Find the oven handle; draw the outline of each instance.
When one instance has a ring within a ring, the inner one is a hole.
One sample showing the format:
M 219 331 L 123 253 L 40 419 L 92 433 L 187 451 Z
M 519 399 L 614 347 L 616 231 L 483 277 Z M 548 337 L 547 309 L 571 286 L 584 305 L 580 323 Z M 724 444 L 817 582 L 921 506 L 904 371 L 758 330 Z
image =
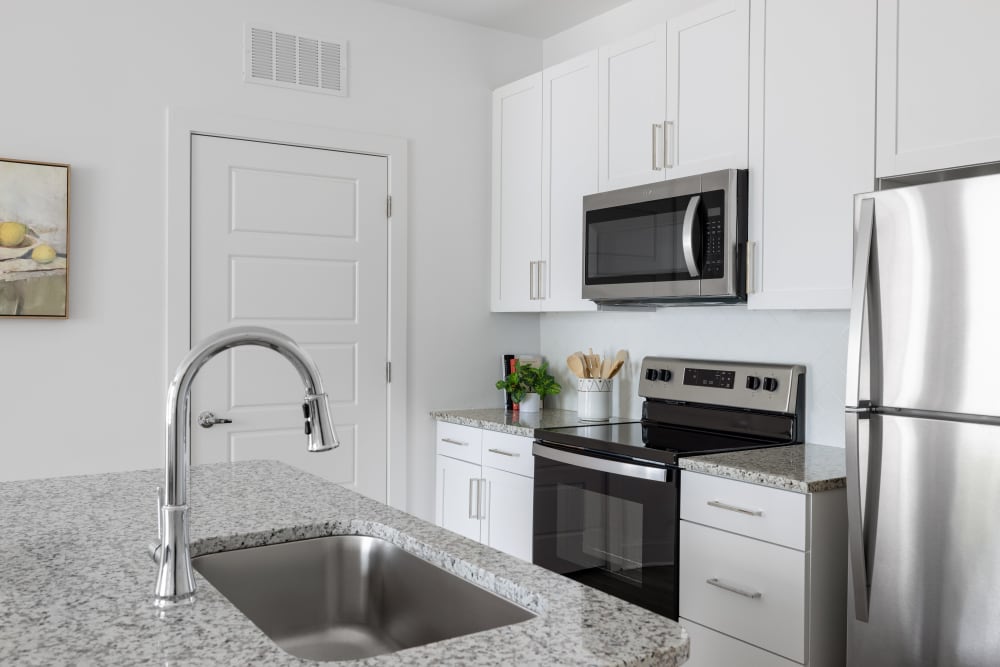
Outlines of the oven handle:
M 533 445 L 533 454 L 537 456 L 586 469 L 653 481 L 666 482 L 668 477 L 668 471 L 663 468 L 652 467 L 638 464 L 613 461 L 596 457 L 583 455 L 552 448 L 536 442 Z
M 692 278 L 699 278 L 699 271 L 694 252 L 694 224 L 698 206 L 700 199 L 700 195 L 694 195 L 689 201 L 685 213 L 683 222 L 682 233 L 683 254 L 688 271 Z

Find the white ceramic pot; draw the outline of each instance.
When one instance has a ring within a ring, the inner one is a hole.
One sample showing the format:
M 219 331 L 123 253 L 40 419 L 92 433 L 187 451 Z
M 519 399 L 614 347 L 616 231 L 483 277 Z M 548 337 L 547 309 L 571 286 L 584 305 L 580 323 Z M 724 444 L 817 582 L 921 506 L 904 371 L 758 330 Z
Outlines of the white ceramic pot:
M 542 408 L 541 399 L 537 393 L 526 393 L 519 405 L 519 410 L 522 412 L 539 412 Z
M 610 418 L 612 379 L 601 379 L 579 378 L 578 383 L 578 405 L 577 410 L 579 419 L 585 421 L 606 421 Z

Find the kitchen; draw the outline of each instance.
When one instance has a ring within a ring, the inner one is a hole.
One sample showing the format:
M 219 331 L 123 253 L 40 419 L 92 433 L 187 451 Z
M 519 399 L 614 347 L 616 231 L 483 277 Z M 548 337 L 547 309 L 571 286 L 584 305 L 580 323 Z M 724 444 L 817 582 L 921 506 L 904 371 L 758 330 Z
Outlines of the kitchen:
M 617 41 L 699 3 L 634 2 L 571 30 L 543 39 L 481 28 L 379 3 L 345 2 L 171 4 L 139 7 L 127 2 L 101 5 L 14 3 L 20 29 L 3 40 L 7 69 L 4 156 L 73 164 L 71 307 L 67 322 L 8 321 L 5 336 L 7 373 L 19 381 L 3 383 L 6 435 L 1 477 L 14 480 L 162 467 L 163 394 L 180 355 L 164 352 L 171 325 L 167 255 L 165 109 L 192 108 L 405 138 L 409 144 L 408 190 L 393 194 L 410 230 L 405 250 L 407 314 L 403 354 L 393 356 L 394 380 L 405 385 L 402 466 L 389 495 L 390 503 L 426 519 L 434 517 L 434 409 L 497 406 L 496 365 L 505 351 L 536 351 L 557 362 L 576 349 L 628 349 L 634 365 L 647 355 L 805 364 L 808 370 L 806 442 L 843 447 L 848 317 L 846 300 L 834 306 L 818 296 L 832 286 L 843 296 L 850 286 L 850 202 L 815 211 L 828 235 L 789 242 L 823 248 L 822 256 L 788 253 L 787 273 L 773 279 L 801 289 L 785 306 L 680 308 L 634 313 L 490 313 L 490 296 L 490 91 L 600 45 Z M 794 69 L 795 59 L 785 77 L 769 76 L 769 85 L 785 85 L 787 114 L 776 120 L 792 137 L 768 149 L 766 205 L 787 202 L 788 209 L 776 213 L 789 233 L 804 202 L 830 200 L 819 186 L 838 182 L 846 196 L 872 189 L 877 140 L 874 109 L 857 118 L 841 114 L 846 96 L 820 97 L 826 78 Z M 350 41 L 349 96 L 342 98 L 300 94 L 241 82 L 244 22 L 307 34 L 328 33 Z M 946 125 L 953 134 L 924 144 L 950 144 L 920 164 L 920 153 L 883 173 L 905 173 L 998 159 L 991 125 L 962 116 Z M 962 61 L 989 62 L 989 19 L 978 20 L 971 4 L 962 13 L 950 8 L 940 20 L 952 28 L 986 31 L 982 39 L 959 40 L 963 48 L 916 50 L 911 71 L 934 72 L 928 53 L 959 73 Z M 795 55 L 808 45 L 869 59 L 876 53 L 874 15 L 859 44 L 841 45 L 850 25 L 834 29 L 805 11 L 796 19 L 814 26 L 773 45 Z M 931 119 L 907 111 L 904 137 L 919 136 L 936 116 L 997 107 L 993 91 L 956 77 L 938 77 L 949 89 L 942 99 L 962 99 L 963 89 L 984 97 L 976 104 L 935 109 Z M 639 410 L 635 367 L 616 385 L 615 412 L 635 418 Z M 869 83 L 834 81 L 875 104 L 875 70 L 868 68 Z M 857 155 L 842 146 L 839 132 L 855 138 L 866 150 Z M 569 390 L 554 406 L 575 407 Z M 832 273 L 813 268 L 829 258 Z M 559 368 L 559 380 L 567 386 L 569 371 Z M 751 179 L 763 167 L 750 162 Z

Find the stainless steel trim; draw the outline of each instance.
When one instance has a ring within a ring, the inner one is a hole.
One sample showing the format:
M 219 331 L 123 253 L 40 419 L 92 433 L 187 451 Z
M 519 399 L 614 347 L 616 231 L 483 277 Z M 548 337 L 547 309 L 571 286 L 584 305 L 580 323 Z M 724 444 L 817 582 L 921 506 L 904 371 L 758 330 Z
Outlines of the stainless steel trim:
M 669 147 L 669 136 L 672 132 L 674 123 L 671 121 L 664 121 L 663 126 L 663 168 L 673 168 L 674 164 L 670 156 Z
M 705 583 L 733 593 L 752 599 L 759 599 L 763 596 L 760 592 L 754 591 L 730 584 L 725 583 L 717 578 L 708 578 Z
M 861 376 L 862 332 L 868 286 L 872 242 L 874 229 L 874 198 L 867 198 L 862 200 L 853 261 L 852 297 L 849 326 L 846 401 L 847 407 L 859 407 Z
M 685 213 L 682 230 L 682 234 L 683 254 L 688 271 L 692 277 L 698 278 L 699 272 L 694 254 L 694 221 L 700 199 L 700 195 L 694 195 L 689 201 Z
M 502 450 L 493 448 L 489 448 L 487 451 L 501 455 L 511 457 L 519 457 L 520 455 L 519 453 L 515 453 L 509 452 Z
M 864 524 L 861 500 L 862 491 L 860 481 L 860 456 L 859 425 L 861 414 L 854 412 L 847 412 L 845 419 L 845 432 L 849 544 L 849 554 L 853 593 L 855 617 L 860 621 L 867 621 L 869 617 L 869 589 L 864 534 Z M 866 425 L 870 423 L 869 419 L 865 418 Z
M 752 510 L 729 504 L 716 500 L 712 500 L 707 502 L 707 505 L 717 508 L 752 516 L 763 516 L 763 510 Z
M 653 481 L 663 482 L 667 480 L 667 470 L 660 468 L 637 464 L 614 461 L 596 457 L 583 455 L 552 448 L 535 442 L 532 447 L 534 455 L 586 469 Z
M 755 265 L 756 241 L 747 241 L 745 246 L 746 252 L 746 284 L 745 286 L 747 295 L 755 293 Z
M 469 443 L 445 437 L 440 439 L 444 442 L 460 446 L 469 446 Z
M 479 517 L 474 513 L 473 506 L 473 488 L 477 480 L 474 478 L 470 478 L 469 482 L 468 501 L 469 499 L 468 508 L 468 515 L 470 519 L 476 519 Z
M 653 123 L 652 126 L 651 152 L 652 158 L 652 170 L 662 170 L 662 169 L 657 158 L 658 149 L 657 130 L 661 126 L 657 123 Z

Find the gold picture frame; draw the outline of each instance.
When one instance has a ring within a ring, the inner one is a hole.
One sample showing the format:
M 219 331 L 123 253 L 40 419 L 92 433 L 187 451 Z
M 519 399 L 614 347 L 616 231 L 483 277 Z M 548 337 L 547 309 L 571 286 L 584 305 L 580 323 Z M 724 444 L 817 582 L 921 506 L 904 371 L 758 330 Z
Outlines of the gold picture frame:
M 70 165 L 64 164 L 0 158 L 0 317 L 63 319 L 68 317 L 69 226 Z

